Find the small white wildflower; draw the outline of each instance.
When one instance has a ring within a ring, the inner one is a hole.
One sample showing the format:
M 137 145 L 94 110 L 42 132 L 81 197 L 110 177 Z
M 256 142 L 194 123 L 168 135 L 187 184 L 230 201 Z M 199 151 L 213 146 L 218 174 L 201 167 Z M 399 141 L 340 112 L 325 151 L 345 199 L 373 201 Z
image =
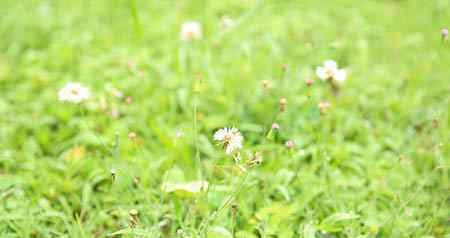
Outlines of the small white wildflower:
M 296 143 L 292 140 L 289 140 L 285 142 L 285 145 L 287 149 L 291 149 L 294 148 L 295 144 Z
M 83 86 L 79 83 L 67 83 L 63 88 L 59 90 L 58 95 L 59 100 L 63 102 L 68 102 L 77 104 L 82 102 L 88 99 L 90 95 L 89 90 L 85 87 Z
M 180 131 L 177 131 L 175 134 L 176 139 L 180 139 L 184 137 L 184 132 Z
M 188 42 L 188 41 L 197 40 L 202 38 L 202 28 L 200 23 L 198 22 L 190 21 L 192 22 L 187 22 L 183 23 L 181 27 L 181 31 L 180 35 L 182 40 Z
M 239 131 L 239 130 L 233 127 L 229 128 L 222 128 L 215 132 L 214 136 L 214 140 L 217 141 L 224 146 L 225 150 L 225 153 L 230 154 L 234 151 L 242 148 L 242 145 L 243 137 Z
M 325 81 L 326 80 L 330 80 L 343 81 L 345 80 L 347 75 L 345 70 L 343 69 L 338 69 L 338 67 L 337 63 L 333 60 L 326 60 L 324 63 L 323 67 L 321 66 L 317 67 L 316 71 L 316 75 L 321 79 Z
M 222 29 L 227 29 L 233 27 L 235 24 L 233 19 L 227 16 L 223 16 L 221 19 L 221 25 Z

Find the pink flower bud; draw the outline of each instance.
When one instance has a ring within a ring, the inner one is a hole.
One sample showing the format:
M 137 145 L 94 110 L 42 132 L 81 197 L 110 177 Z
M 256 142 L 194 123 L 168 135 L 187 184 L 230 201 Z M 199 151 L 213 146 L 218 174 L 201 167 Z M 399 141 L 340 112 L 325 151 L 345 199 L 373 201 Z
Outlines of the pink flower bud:
M 271 128 L 275 130 L 279 130 L 280 128 L 279 124 L 275 123 L 273 123 L 271 127 Z
M 294 141 L 293 140 L 289 140 L 285 142 L 285 145 L 287 149 L 292 149 L 295 145 Z
M 449 34 L 449 29 L 447 28 L 443 28 L 442 30 L 441 28 L 441 33 L 443 41 L 444 40 L 448 40 Z

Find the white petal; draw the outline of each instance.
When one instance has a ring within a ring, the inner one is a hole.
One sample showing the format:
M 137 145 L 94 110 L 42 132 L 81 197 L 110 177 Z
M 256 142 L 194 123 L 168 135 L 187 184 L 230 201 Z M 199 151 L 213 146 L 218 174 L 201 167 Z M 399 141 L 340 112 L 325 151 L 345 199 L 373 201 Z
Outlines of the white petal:
M 325 80 L 327 79 L 326 72 L 324 67 L 317 67 L 316 72 L 316 74 L 320 79 Z
M 324 63 L 324 67 L 328 70 L 334 71 L 337 70 L 337 63 L 333 60 L 326 60 Z
M 345 70 L 343 69 L 338 70 L 335 74 L 334 77 L 334 79 L 337 81 L 344 81 L 346 78 L 347 74 Z

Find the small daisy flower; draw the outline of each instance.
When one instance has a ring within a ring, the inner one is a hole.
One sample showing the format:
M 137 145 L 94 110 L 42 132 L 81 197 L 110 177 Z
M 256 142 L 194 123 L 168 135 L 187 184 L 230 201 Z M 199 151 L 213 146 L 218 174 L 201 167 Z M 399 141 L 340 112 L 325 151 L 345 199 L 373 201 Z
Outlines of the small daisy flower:
M 193 40 L 197 40 L 202 38 L 202 28 L 200 23 L 198 22 L 190 21 L 192 22 L 187 22 L 183 23 L 181 27 L 181 31 L 180 35 L 182 40 L 186 42 L 192 41 Z
M 85 87 L 79 83 L 67 83 L 63 88 L 59 90 L 58 95 L 59 101 L 63 102 L 67 102 L 77 104 L 82 102 L 88 99 L 90 95 L 89 90 Z
M 242 145 L 243 137 L 238 129 L 237 129 L 233 127 L 229 128 L 223 128 L 216 131 L 213 137 L 214 140 L 217 141 L 224 146 L 225 152 L 227 154 L 231 154 L 233 151 L 238 150 L 242 148 Z
M 328 80 L 343 81 L 345 80 L 347 75 L 345 70 L 343 69 L 338 69 L 338 67 L 337 63 L 333 60 L 326 60 L 323 66 L 321 66 L 317 67 L 316 71 L 316 75 L 321 79 L 325 81 Z
M 227 29 L 233 27 L 235 24 L 234 20 L 231 18 L 227 16 L 223 16 L 221 19 L 221 25 L 222 29 Z

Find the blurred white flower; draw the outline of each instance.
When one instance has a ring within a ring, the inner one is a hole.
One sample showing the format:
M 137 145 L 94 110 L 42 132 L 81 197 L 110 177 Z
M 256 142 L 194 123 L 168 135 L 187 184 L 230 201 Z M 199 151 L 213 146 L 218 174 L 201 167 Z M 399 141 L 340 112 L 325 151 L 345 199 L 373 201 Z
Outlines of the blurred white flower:
M 326 60 L 324 63 L 323 67 L 321 66 L 317 67 L 316 72 L 317 76 L 321 79 L 325 81 L 326 80 L 330 80 L 343 81 L 345 80 L 347 75 L 345 70 L 343 69 L 338 69 L 338 67 L 337 63 L 333 60 Z
M 221 19 L 221 25 L 222 29 L 227 29 L 233 27 L 235 24 L 234 20 L 231 18 L 227 16 L 223 16 Z
M 234 151 L 237 150 L 241 149 L 242 147 L 243 136 L 241 134 L 238 129 L 232 127 L 230 128 L 223 128 L 216 131 L 214 135 L 214 139 L 224 146 L 225 150 L 225 153 L 230 154 Z
M 182 40 L 187 42 L 188 41 L 197 40 L 202 38 L 202 28 L 200 23 L 192 21 L 193 22 L 186 22 L 182 24 L 181 29 L 181 38 Z
M 184 137 L 184 132 L 180 131 L 177 131 L 175 134 L 176 139 L 180 139 Z
M 82 102 L 88 99 L 90 95 L 89 90 L 85 87 L 79 83 L 67 83 L 63 88 L 59 90 L 58 95 L 59 100 L 63 102 L 68 102 L 77 104 Z
M 448 40 L 449 34 L 449 29 L 447 28 L 442 28 L 441 31 L 442 39 L 444 40 Z
M 285 144 L 286 148 L 290 149 L 294 148 L 295 144 L 293 140 L 289 140 L 285 142 Z

